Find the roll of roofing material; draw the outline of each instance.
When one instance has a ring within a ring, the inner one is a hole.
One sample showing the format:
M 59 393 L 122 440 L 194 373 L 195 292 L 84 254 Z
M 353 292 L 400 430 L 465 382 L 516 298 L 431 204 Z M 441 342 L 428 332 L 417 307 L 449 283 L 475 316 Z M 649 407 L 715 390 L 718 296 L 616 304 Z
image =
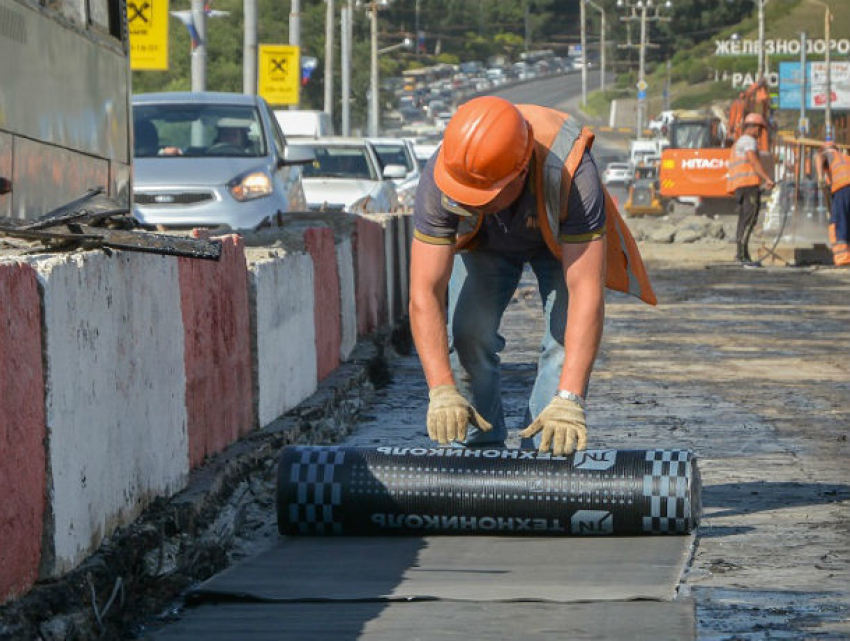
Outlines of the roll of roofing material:
M 687 534 L 697 526 L 701 512 L 700 481 L 695 454 L 686 450 L 585 450 L 563 457 L 522 450 L 408 447 L 351 448 L 290 446 L 283 449 L 279 461 L 277 496 L 278 529 L 281 534 L 320 535 L 430 534 L 571 535 L 604 535 Z

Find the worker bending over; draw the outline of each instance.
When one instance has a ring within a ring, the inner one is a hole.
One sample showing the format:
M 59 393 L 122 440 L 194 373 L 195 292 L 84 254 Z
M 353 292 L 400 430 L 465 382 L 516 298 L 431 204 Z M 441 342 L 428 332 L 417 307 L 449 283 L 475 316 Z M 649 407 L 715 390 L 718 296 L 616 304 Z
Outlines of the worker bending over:
M 734 194 L 738 210 L 738 220 L 736 234 L 736 260 L 745 266 L 761 266 L 753 261 L 748 250 L 749 240 L 756 223 L 760 207 L 760 185 L 763 180 L 768 190 L 772 189 L 775 183 L 766 172 L 760 160 L 757 140 L 767 127 L 767 123 L 761 114 L 751 113 L 745 117 L 743 132 L 731 149 L 728 172 L 727 191 Z
M 414 218 L 415 234 L 412 247 L 410 316 L 413 335 L 430 391 L 426 426 L 431 440 L 465 446 L 503 446 L 507 433 L 502 407 L 499 364 L 505 339 L 499 333 L 500 322 L 528 264 L 536 275 L 546 327 L 539 354 L 537 377 L 527 406 L 524 442 L 561 455 L 586 446 L 585 395 L 601 337 L 604 313 L 603 285 L 630 292 L 653 304 L 655 299 L 631 234 L 602 186 L 590 149 L 594 137 L 566 114 L 540 106 L 516 105 L 497 97 L 481 97 L 463 104 L 448 124 L 441 147 L 427 164 L 417 190 Z
M 832 250 L 834 265 L 839 266 L 850 266 L 850 250 L 847 245 L 850 241 L 850 156 L 838 151 L 834 142 L 828 141 L 819 155 L 818 160 L 816 164 L 819 184 L 824 184 L 824 178 L 830 187 L 831 195 L 831 213 L 829 227 L 829 239 Z

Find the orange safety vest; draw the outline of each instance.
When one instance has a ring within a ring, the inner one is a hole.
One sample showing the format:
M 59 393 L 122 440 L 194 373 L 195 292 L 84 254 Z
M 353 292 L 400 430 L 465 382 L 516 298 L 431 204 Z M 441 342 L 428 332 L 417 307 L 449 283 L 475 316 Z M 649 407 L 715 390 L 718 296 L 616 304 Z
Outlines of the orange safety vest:
M 829 240 L 833 256 L 834 265 L 839 266 L 845 266 L 850 265 L 850 249 L 846 240 L 837 238 L 837 224 L 831 223 L 828 228 L 829 234 Z
M 568 217 L 567 205 L 572 179 L 585 151 L 591 148 L 595 136 L 571 118 L 568 114 L 544 107 L 529 105 L 516 105 L 519 110 L 532 127 L 534 146 L 531 172 L 537 207 L 538 224 L 548 248 L 556 258 L 561 259 L 561 248 L 557 235 L 560 223 Z M 632 294 L 653 306 L 657 302 L 635 241 L 607 191 L 603 185 L 606 221 L 606 259 L 607 263 L 606 286 L 611 289 Z M 477 217 L 461 217 L 456 246 L 457 251 L 468 248 L 482 227 L 484 214 Z
M 828 159 L 828 166 L 830 178 L 830 183 L 831 193 L 835 193 L 840 189 L 850 184 L 850 156 L 841 153 L 834 149 L 826 149 L 823 153 Z
M 736 145 L 733 145 L 730 150 L 730 154 L 728 163 L 727 184 L 727 192 L 732 193 L 740 188 L 760 185 L 760 179 L 753 166 L 747 159 L 746 154 L 743 155 L 736 153 Z M 757 149 L 755 153 L 759 153 Z

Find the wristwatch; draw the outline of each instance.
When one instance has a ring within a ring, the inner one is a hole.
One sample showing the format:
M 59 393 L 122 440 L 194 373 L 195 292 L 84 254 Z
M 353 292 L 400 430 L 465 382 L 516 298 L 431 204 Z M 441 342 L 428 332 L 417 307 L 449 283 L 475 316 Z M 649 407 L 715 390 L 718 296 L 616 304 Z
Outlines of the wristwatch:
M 585 408 L 585 399 L 582 397 L 574 393 L 567 390 L 558 390 L 555 395 L 556 397 L 572 401 L 578 404 L 580 407 Z

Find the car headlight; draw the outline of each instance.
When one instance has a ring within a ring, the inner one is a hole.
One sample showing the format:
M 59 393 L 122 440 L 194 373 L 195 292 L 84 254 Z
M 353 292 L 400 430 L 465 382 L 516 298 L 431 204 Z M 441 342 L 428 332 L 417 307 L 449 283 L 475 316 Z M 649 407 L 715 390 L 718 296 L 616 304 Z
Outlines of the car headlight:
M 263 171 L 254 171 L 238 177 L 234 179 L 227 185 L 230 192 L 236 200 L 243 202 L 267 196 L 271 194 L 273 190 L 272 181 L 268 174 Z

